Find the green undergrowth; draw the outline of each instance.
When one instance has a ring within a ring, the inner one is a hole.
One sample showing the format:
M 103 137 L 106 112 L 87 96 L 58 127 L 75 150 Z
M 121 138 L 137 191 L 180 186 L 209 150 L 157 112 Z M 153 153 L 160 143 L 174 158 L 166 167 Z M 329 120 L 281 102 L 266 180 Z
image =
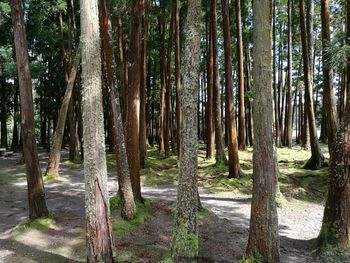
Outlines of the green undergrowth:
M 14 173 L 16 174 L 8 173 L 2 173 L 4 174 L 0 174 L 0 185 L 6 184 L 11 182 L 16 181 L 16 180 L 25 178 L 25 174 L 23 173 Z
M 337 246 L 325 245 L 327 246 L 323 246 L 319 252 L 318 259 L 319 262 L 324 263 L 337 263 L 350 262 L 350 248 L 348 249 L 347 250 L 336 247 Z
M 43 177 L 44 182 L 46 182 L 55 181 L 60 179 L 60 176 L 58 174 L 54 173 L 48 173 L 44 176 Z
M 67 160 L 69 161 L 65 161 L 64 164 L 65 165 L 69 168 L 72 169 L 80 170 L 83 169 L 83 162 L 78 160 L 77 161 L 73 161 Z
M 137 206 L 137 210 L 136 217 L 132 220 L 128 221 L 121 218 L 119 205 L 120 203 L 119 198 L 111 198 L 111 202 L 113 207 L 118 209 L 112 209 L 112 226 L 113 232 L 119 235 L 129 234 L 133 232 L 138 228 L 143 225 L 146 221 L 152 217 L 152 213 L 153 203 L 149 200 L 145 199 L 143 203 L 138 203 Z
M 240 261 L 239 259 L 239 263 L 262 263 L 264 262 L 262 256 L 258 255 L 254 256 L 256 257 L 251 256 L 247 257 L 243 257 Z
M 19 225 L 15 227 L 12 233 L 12 237 L 15 239 L 28 231 L 33 230 L 37 230 L 43 232 L 45 232 L 56 227 L 57 219 L 58 215 L 51 213 L 48 217 L 40 218 L 32 220 L 28 219 L 21 223 Z

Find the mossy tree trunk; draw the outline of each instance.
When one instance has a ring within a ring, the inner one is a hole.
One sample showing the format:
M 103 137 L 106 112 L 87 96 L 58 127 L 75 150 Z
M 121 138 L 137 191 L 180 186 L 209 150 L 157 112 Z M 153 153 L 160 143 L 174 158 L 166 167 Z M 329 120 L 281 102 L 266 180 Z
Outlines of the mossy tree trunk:
M 229 178 L 238 178 L 240 175 L 240 168 L 239 159 L 237 138 L 236 129 L 236 117 L 234 107 L 233 88 L 232 65 L 231 37 L 230 30 L 229 2 L 226 0 L 221 0 L 222 6 L 223 25 L 224 41 L 225 63 L 225 72 L 226 98 L 226 121 L 228 136 L 228 153 L 229 161 L 228 159 L 229 169 Z
M 82 63 L 82 108 L 83 116 L 84 158 L 85 184 L 86 233 L 87 251 L 87 262 L 114 262 L 114 242 L 112 232 L 112 227 L 110 217 L 109 198 L 107 186 L 107 172 L 104 131 L 102 96 L 101 63 L 101 47 L 99 23 L 98 10 L 98 0 L 80 0 L 81 14 Z
M 111 116 L 112 134 L 112 139 L 116 158 L 119 192 L 121 203 L 121 216 L 125 219 L 130 220 L 134 218 L 136 213 L 136 209 L 130 178 L 130 174 L 125 143 L 124 129 L 123 125 L 118 92 L 115 86 L 115 75 L 113 66 L 114 56 L 109 31 L 109 21 L 107 5 L 105 0 L 100 0 L 99 4 L 100 10 L 100 19 L 102 39 L 102 47 L 105 70 L 107 78 L 109 93 L 109 107 Z
M 25 27 L 24 22 L 23 4 L 21 0 L 11 0 L 11 12 L 13 28 L 18 74 L 20 97 L 22 133 L 23 151 L 27 175 L 27 186 L 29 206 L 29 218 L 33 219 L 49 215 L 46 203 L 44 187 L 40 168 L 35 135 L 34 115 L 33 104 L 32 85 L 29 67 L 29 59 Z
M 172 257 L 181 262 L 196 262 L 195 258 L 199 255 L 199 247 L 197 227 L 197 219 L 196 215 L 198 203 L 197 173 L 198 135 L 197 127 L 198 95 L 198 91 L 199 87 L 198 83 L 200 60 L 200 19 L 201 1 L 195 0 L 188 0 L 187 21 L 185 27 L 185 34 L 186 38 L 182 66 L 183 66 L 182 73 L 183 87 L 180 94 L 181 102 L 181 107 L 183 119 L 181 125 L 181 130 L 179 174 L 179 180 L 175 224 L 172 243 Z
M 347 96 L 346 106 L 344 114 L 339 128 L 331 146 L 328 191 L 321 231 L 319 237 L 320 244 L 325 245 L 327 244 L 336 245 L 343 248 L 349 248 L 350 244 L 350 169 L 349 171 L 350 163 L 350 98 Z M 350 45 L 350 18 L 347 21 L 347 44 Z M 348 80 L 350 77 L 350 56 L 348 56 L 346 73 Z M 350 16 L 350 1 L 347 1 L 346 6 L 348 19 Z M 346 88 L 346 91 L 349 95 L 350 89 L 350 84 L 348 81 Z
M 306 112 L 307 116 L 310 135 L 310 143 L 312 156 L 305 165 L 304 168 L 309 169 L 316 170 L 322 167 L 324 162 L 324 158 L 322 153 L 320 147 L 317 135 L 316 123 L 313 102 L 313 85 L 312 80 L 313 80 L 310 61 L 311 61 L 311 57 L 309 45 L 311 44 L 308 40 L 308 35 L 305 21 L 304 0 L 300 0 L 300 19 L 301 31 L 302 47 L 302 51 L 304 67 L 304 74 L 305 96 Z
M 273 105 L 271 83 L 272 83 L 271 60 L 271 17 L 272 13 L 270 0 L 253 0 L 253 21 L 254 25 L 253 38 L 253 70 L 254 92 L 253 109 L 254 131 L 253 168 L 253 194 L 248 244 L 246 253 L 250 256 L 262 256 L 264 262 L 279 262 L 279 250 L 278 221 L 276 205 L 277 164 L 273 130 Z

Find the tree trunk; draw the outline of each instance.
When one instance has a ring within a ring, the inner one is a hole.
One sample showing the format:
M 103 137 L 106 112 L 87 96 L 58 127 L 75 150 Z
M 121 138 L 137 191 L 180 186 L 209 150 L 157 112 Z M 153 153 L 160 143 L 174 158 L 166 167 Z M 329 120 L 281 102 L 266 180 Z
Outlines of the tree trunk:
M 82 102 L 84 137 L 84 159 L 85 181 L 86 232 L 87 250 L 87 262 L 115 262 L 113 258 L 115 255 L 115 247 L 112 232 L 112 227 L 110 218 L 109 201 L 109 196 L 107 188 L 107 172 L 103 118 L 102 90 L 101 71 L 101 47 L 98 12 L 98 2 L 89 0 L 80 0 L 81 14 L 82 63 L 82 77 L 83 97 Z
M 226 101 L 227 101 L 226 108 L 226 123 L 228 135 L 228 153 L 229 161 L 228 159 L 229 169 L 229 178 L 238 178 L 240 174 L 240 169 L 238 149 L 236 129 L 236 126 L 233 93 L 232 61 L 231 46 L 230 24 L 229 7 L 229 2 L 226 0 L 221 0 L 222 6 L 223 25 L 224 41 L 225 63 L 225 69 Z M 237 0 L 238 2 L 241 0 Z
M 179 181 L 175 221 L 175 225 L 172 243 L 172 257 L 178 262 L 197 262 L 195 258 L 199 255 L 199 248 L 197 224 L 197 220 L 196 216 L 198 203 L 197 174 L 198 141 L 197 134 L 197 115 L 198 83 L 200 60 L 200 39 L 201 35 L 200 24 L 200 12 L 201 0 L 188 0 L 187 22 L 185 28 L 185 49 L 183 59 L 183 73 L 182 77 L 183 81 L 183 87 L 181 91 L 181 107 L 183 119 L 181 126 L 181 139 L 180 143 L 181 147 L 180 153 L 179 174 Z
M 333 71 L 331 66 L 327 64 L 326 53 L 326 49 L 330 42 L 330 13 L 329 0 L 321 0 L 321 8 L 322 30 L 322 46 L 323 52 L 322 56 L 323 74 L 324 94 L 323 98 L 325 103 L 323 104 L 325 109 L 325 118 L 327 125 L 328 146 L 329 150 L 330 150 L 336 134 L 339 124 L 337 112 L 336 101 L 333 86 Z
M 236 4 L 236 16 L 237 48 L 238 70 L 238 108 L 239 106 L 238 115 L 238 147 L 240 150 L 244 150 L 246 146 L 246 137 L 245 120 L 245 116 L 244 93 L 244 79 L 243 56 L 243 41 L 242 37 L 241 14 L 241 0 L 235 0 Z
M 350 163 L 350 99 L 348 96 L 344 115 L 331 147 L 328 191 L 323 220 L 319 239 L 320 243 L 324 245 L 329 244 L 338 246 L 345 249 L 349 247 L 350 243 L 350 173 L 349 169 Z M 347 17 L 347 37 L 346 44 L 350 46 L 350 1 L 346 1 Z M 346 73 L 348 80 L 350 77 L 350 56 L 348 56 Z M 347 83 L 346 89 L 349 95 L 350 89 L 350 83 Z
M 176 109 L 175 107 L 176 115 L 176 137 L 177 153 L 179 156 L 180 152 L 180 129 L 181 129 L 180 125 L 181 121 L 180 100 L 179 96 L 180 92 L 181 85 L 180 68 L 181 59 L 180 38 L 180 13 L 179 15 L 180 9 L 179 4 L 179 0 L 175 0 L 175 54 L 175 72 L 176 94 Z
M 19 108 L 18 97 L 19 89 L 17 80 L 15 80 L 15 88 L 16 90 L 14 94 L 13 116 L 13 132 L 11 148 L 12 150 L 16 150 L 18 148 L 19 144 L 19 130 L 18 126 Z M 45 139 L 46 140 L 46 137 L 45 135 Z M 46 121 L 45 124 L 46 126 Z M 47 142 L 45 141 L 45 143 Z
M 20 93 L 21 116 L 23 148 L 24 157 L 27 175 L 27 186 L 29 206 L 29 218 L 33 219 L 49 215 L 46 203 L 44 187 L 42 179 L 35 137 L 34 112 L 33 107 L 32 85 L 29 67 L 29 59 L 26 35 L 24 21 L 23 6 L 21 0 L 11 0 L 11 12 L 16 55 Z
M 80 61 L 80 52 L 78 47 L 73 67 L 71 71 L 67 85 L 67 87 L 59 113 L 55 132 L 49 158 L 47 170 L 45 175 L 51 174 L 58 177 L 58 172 L 60 160 L 62 143 L 63 139 L 65 124 L 67 116 L 68 109 L 71 98 L 77 71 L 79 69 Z
M 313 103 L 313 87 L 309 61 L 310 57 L 308 45 L 309 45 L 308 41 L 306 28 L 304 14 L 304 0 L 300 0 L 300 17 L 302 45 L 302 51 L 304 66 L 304 76 L 305 92 L 305 96 L 307 107 L 307 112 L 308 120 L 310 135 L 310 142 L 312 155 L 303 168 L 315 170 L 319 169 L 323 166 L 324 158 L 321 152 L 318 140 L 317 133 Z
M 253 0 L 253 21 L 254 25 L 253 38 L 253 57 L 254 65 L 253 69 L 254 91 L 253 111 L 254 127 L 253 171 L 254 176 L 253 181 L 253 195 L 249 235 L 247 250 L 247 255 L 256 256 L 261 255 L 264 262 L 279 262 L 279 250 L 278 221 L 276 205 L 277 163 L 276 151 L 274 145 L 273 122 L 273 108 L 271 84 L 272 83 L 271 60 L 271 1 Z
M 217 13 L 216 0 L 211 0 L 211 19 L 213 50 L 213 94 L 214 110 L 215 132 L 216 157 L 216 162 L 218 163 L 222 162 L 226 163 L 227 162 L 223 144 L 222 127 L 221 101 L 220 90 L 219 62 L 218 57 L 218 50 L 217 27 Z
M 107 5 L 105 0 L 100 0 L 101 31 L 102 35 L 102 45 L 104 64 L 105 65 L 109 92 L 109 105 L 111 117 L 112 133 L 112 138 L 116 160 L 119 189 L 119 193 L 121 200 L 121 216 L 125 219 L 130 220 L 134 218 L 136 213 L 136 208 L 134 200 L 130 178 L 130 174 L 125 144 L 125 138 L 119 99 L 118 91 L 115 86 L 114 59 L 113 51 L 109 31 L 109 22 Z
M 141 69 L 141 55 L 142 51 L 141 42 L 142 32 L 141 28 L 142 24 L 142 0 L 133 0 L 131 13 L 132 17 L 131 28 L 130 64 L 129 73 L 130 79 L 129 77 L 128 103 L 128 107 L 126 127 L 126 142 L 128 159 L 131 181 L 135 200 L 140 201 L 142 200 L 141 196 L 140 173 L 140 157 L 139 142 L 140 126 L 139 128 L 140 120 L 140 101 Z
M 288 0 L 288 67 L 287 86 L 286 107 L 287 107 L 286 111 L 285 140 L 285 144 L 288 148 L 292 148 L 292 144 L 293 124 L 293 116 L 292 112 L 293 108 L 292 103 L 292 13 L 293 7 L 292 0 Z

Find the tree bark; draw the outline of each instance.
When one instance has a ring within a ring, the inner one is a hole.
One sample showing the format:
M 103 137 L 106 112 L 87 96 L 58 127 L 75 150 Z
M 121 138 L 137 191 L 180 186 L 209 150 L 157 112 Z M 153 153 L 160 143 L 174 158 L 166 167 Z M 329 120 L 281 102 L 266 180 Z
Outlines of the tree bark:
M 176 101 L 176 109 L 175 107 L 176 115 L 176 143 L 177 147 L 176 147 L 178 156 L 180 153 L 180 129 L 181 129 L 180 125 L 181 121 L 180 100 L 179 96 L 180 92 L 181 85 L 180 68 L 181 58 L 180 37 L 180 13 L 179 15 L 180 9 L 179 4 L 179 0 L 175 0 L 175 54 L 175 69 Z
M 136 213 L 136 209 L 132 189 L 125 142 L 124 129 L 123 125 L 118 92 L 115 86 L 114 59 L 113 51 L 109 31 L 109 20 L 106 0 L 100 0 L 100 11 L 101 23 L 102 45 L 104 64 L 106 71 L 109 93 L 109 105 L 111 117 L 112 133 L 112 138 L 116 160 L 119 190 L 119 194 L 121 201 L 121 216 L 125 219 L 130 220 L 134 218 Z
M 35 136 L 34 113 L 33 106 L 32 85 L 29 67 L 29 59 L 25 27 L 24 22 L 23 4 L 21 0 L 11 0 L 11 12 L 13 28 L 16 56 L 20 94 L 21 115 L 23 150 L 24 158 L 26 167 L 27 177 L 27 186 L 29 206 L 29 218 L 33 219 L 46 216 L 49 214 L 46 203 L 45 196 L 45 192 L 41 173 Z
M 109 196 L 107 188 L 107 172 L 104 131 L 103 118 L 102 92 L 101 69 L 101 47 L 98 12 L 98 1 L 84 0 L 80 0 L 81 14 L 82 63 L 82 76 L 83 84 L 82 98 L 84 150 L 85 190 L 86 228 L 87 254 L 87 262 L 114 262 L 115 248 L 112 232 L 112 227 L 110 217 L 109 200 Z
M 222 122 L 221 105 L 220 86 L 219 66 L 218 55 L 218 50 L 217 27 L 217 13 L 216 0 L 211 0 L 211 22 L 212 32 L 213 58 L 213 93 L 214 111 L 215 133 L 216 157 L 216 162 L 219 163 L 223 162 L 226 163 L 227 161 L 224 149 L 222 131 Z
M 126 141 L 128 160 L 131 180 L 135 201 L 141 201 L 140 168 L 140 152 L 139 147 L 140 125 L 140 101 L 141 69 L 141 57 L 142 49 L 141 45 L 142 29 L 141 30 L 142 22 L 142 0 L 133 0 L 131 13 L 132 19 L 131 25 L 130 58 L 129 78 L 128 103 L 128 108 L 126 126 Z
M 198 204 L 197 173 L 197 160 L 198 148 L 197 125 L 197 118 L 198 83 L 200 60 L 200 12 L 201 0 L 188 0 L 187 22 L 185 28 L 185 49 L 183 59 L 183 73 L 182 77 L 183 81 L 183 87 L 181 91 L 181 107 L 183 119 L 181 126 L 181 139 L 180 143 L 181 147 L 180 153 L 179 174 L 179 181 L 175 221 L 175 225 L 172 243 L 172 257 L 178 262 L 197 262 L 195 258 L 199 255 L 199 248 L 197 222 L 196 216 Z
M 305 98 L 307 106 L 307 113 L 310 135 L 310 143 L 312 156 L 305 165 L 304 168 L 309 169 L 315 170 L 319 169 L 323 166 L 324 158 L 320 149 L 317 134 L 314 109 L 313 104 L 313 89 L 312 78 L 310 68 L 310 57 L 308 43 L 307 32 L 305 23 L 304 6 L 304 0 L 300 0 L 300 17 L 302 45 L 302 51 L 304 66 L 304 74 L 305 94 Z
M 274 145 L 273 122 L 273 108 L 271 84 L 272 82 L 271 78 L 272 74 L 271 69 L 271 20 L 272 10 L 271 1 L 253 0 L 253 21 L 254 25 L 253 38 L 253 59 L 254 63 L 253 68 L 254 93 L 253 108 L 254 130 L 253 167 L 253 195 L 248 243 L 246 255 L 256 256 L 261 255 L 264 262 L 279 262 L 279 250 L 278 221 L 276 205 L 277 165 L 276 151 Z
M 228 153 L 229 161 L 228 159 L 229 171 L 229 178 L 238 178 L 240 174 L 240 169 L 238 149 L 238 145 L 237 140 L 235 115 L 233 93 L 232 61 L 231 46 L 230 22 L 229 7 L 229 2 L 226 0 L 221 0 L 222 8 L 223 24 L 224 42 L 225 64 L 225 73 L 226 97 L 226 102 L 228 102 L 226 105 L 226 121 L 228 136 Z

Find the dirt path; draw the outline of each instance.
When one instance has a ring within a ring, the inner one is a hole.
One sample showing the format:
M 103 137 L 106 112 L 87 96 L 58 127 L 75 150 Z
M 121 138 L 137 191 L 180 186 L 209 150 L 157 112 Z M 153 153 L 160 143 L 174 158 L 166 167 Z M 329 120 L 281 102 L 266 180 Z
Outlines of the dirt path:
M 27 216 L 26 182 L 23 176 L 24 167 L 16 164 L 20 158 L 20 154 L 9 158 L 0 158 L 0 174 L 10 174 L 14 178 L 7 183 L 0 185 L 0 262 L 47 262 L 47 259 L 57 254 L 52 247 L 57 247 L 66 243 L 70 246 L 69 240 L 82 238 L 84 207 L 84 191 L 83 172 L 79 170 L 73 170 L 63 165 L 61 170 L 62 180 L 46 184 L 46 190 L 47 200 L 50 211 L 64 214 L 63 219 L 58 225 L 57 229 L 52 229 L 52 234 L 46 237 L 41 237 L 39 233 L 35 244 L 31 243 L 34 236 L 24 237 L 19 241 L 10 240 L 9 235 L 12 228 L 24 220 Z M 250 196 L 237 196 L 209 194 L 200 189 L 201 202 L 203 206 L 213 212 L 205 220 L 200 222 L 199 229 L 204 255 L 213 259 L 205 262 L 229 262 L 236 261 L 242 257 L 247 242 L 250 212 Z M 313 244 L 310 240 L 316 238 L 319 231 L 323 208 L 320 204 L 284 205 L 278 209 L 279 217 L 281 244 L 281 262 L 315 262 L 312 256 Z M 172 217 L 169 211 L 174 205 L 176 198 L 176 185 L 165 185 L 156 187 L 143 187 L 143 193 L 144 197 L 161 201 L 157 210 L 158 215 L 146 225 L 142 232 L 151 232 L 158 246 L 164 246 L 164 251 L 170 243 Z M 70 256 L 66 257 L 62 255 L 53 262 L 78 262 L 84 260 L 72 250 Z M 112 195 L 116 192 L 116 178 L 111 174 L 109 181 L 109 188 Z M 40 154 L 42 168 L 46 166 L 47 153 Z M 119 245 L 123 244 L 124 240 L 119 240 Z M 159 237 L 165 237 L 162 242 Z M 211 255 L 214 250 L 216 255 Z M 155 262 L 145 260 L 144 262 Z

